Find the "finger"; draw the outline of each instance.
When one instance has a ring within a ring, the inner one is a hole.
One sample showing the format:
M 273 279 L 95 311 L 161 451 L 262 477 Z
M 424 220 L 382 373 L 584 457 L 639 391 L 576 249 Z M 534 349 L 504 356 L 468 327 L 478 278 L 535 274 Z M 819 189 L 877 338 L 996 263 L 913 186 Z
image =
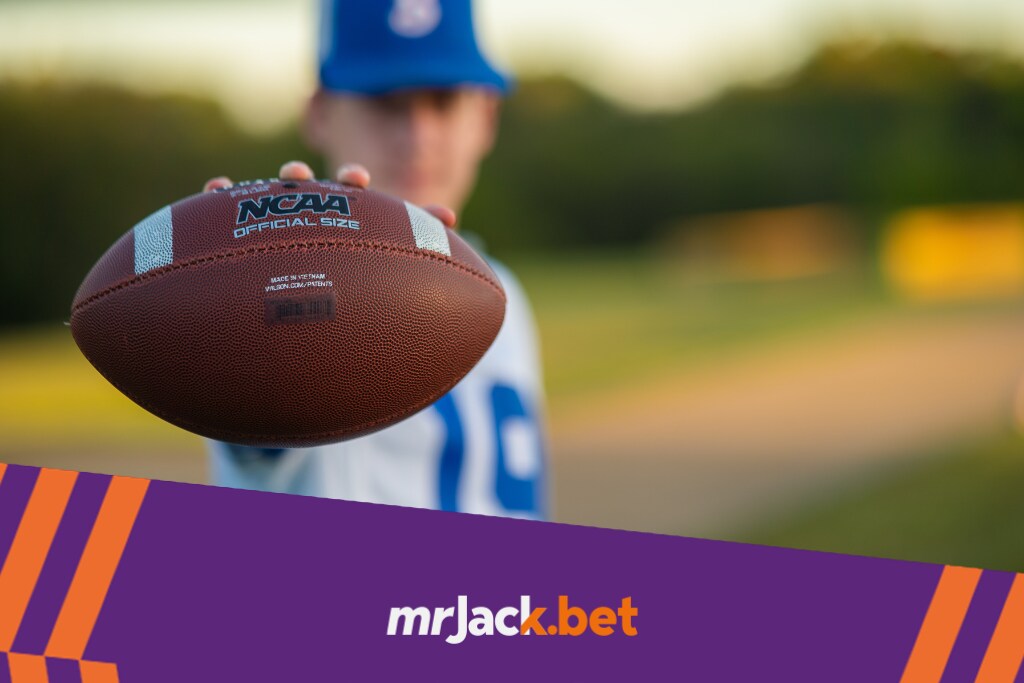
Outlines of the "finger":
M 209 180 L 204 184 L 203 191 L 205 193 L 224 188 L 231 187 L 233 183 L 228 177 L 220 176 Z
M 422 208 L 440 220 L 447 228 L 454 228 L 457 220 L 457 215 L 453 210 L 447 207 L 439 205 L 427 205 Z
M 359 164 L 352 163 L 341 166 L 338 170 L 336 177 L 338 182 L 346 185 L 350 185 L 361 188 L 366 188 L 370 183 L 370 175 L 367 169 Z
M 304 162 L 300 161 L 289 161 L 281 166 L 279 173 L 279 178 L 283 180 L 306 181 L 314 178 L 314 173 L 310 166 Z

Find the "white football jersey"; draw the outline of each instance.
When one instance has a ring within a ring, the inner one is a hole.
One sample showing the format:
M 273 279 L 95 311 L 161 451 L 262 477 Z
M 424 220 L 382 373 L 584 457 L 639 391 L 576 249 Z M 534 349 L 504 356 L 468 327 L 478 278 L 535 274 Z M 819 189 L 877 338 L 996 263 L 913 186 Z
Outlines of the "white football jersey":
M 547 466 L 542 425 L 543 396 L 535 326 L 525 293 L 507 268 L 491 263 L 505 289 L 508 301 L 504 323 L 492 347 L 456 387 L 430 407 L 386 429 L 361 438 L 320 447 L 291 449 L 260 449 L 209 441 L 214 485 L 442 510 L 543 519 L 547 514 Z

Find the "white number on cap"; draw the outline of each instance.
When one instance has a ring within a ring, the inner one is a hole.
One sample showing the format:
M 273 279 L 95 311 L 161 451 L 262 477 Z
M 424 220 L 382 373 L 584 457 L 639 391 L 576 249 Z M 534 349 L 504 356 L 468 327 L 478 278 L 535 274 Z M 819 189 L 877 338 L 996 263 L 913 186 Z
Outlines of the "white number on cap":
M 441 19 L 441 8 L 438 0 L 395 0 L 388 17 L 389 27 L 398 35 L 409 38 L 417 38 L 425 36 L 432 32 L 438 25 Z

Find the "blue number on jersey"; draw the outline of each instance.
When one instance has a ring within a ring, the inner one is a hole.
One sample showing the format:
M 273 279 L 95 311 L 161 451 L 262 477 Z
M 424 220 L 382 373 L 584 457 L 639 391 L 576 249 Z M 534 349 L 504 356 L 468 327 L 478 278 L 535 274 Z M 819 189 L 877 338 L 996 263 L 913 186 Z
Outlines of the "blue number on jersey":
M 543 518 L 546 513 L 544 502 L 543 452 L 536 418 L 513 387 L 497 383 L 491 390 L 490 399 L 496 467 L 495 493 L 498 500 L 507 511 L 529 513 Z M 441 452 L 439 478 L 439 503 L 442 510 L 457 511 L 457 491 L 465 456 L 465 437 L 463 425 L 451 395 L 447 394 L 434 404 L 445 425 L 446 438 Z M 540 460 L 529 478 L 520 478 L 510 472 L 508 465 L 508 445 L 504 436 L 504 427 L 516 420 L 523 420 L 527 422 L 536 439 L 534 455 Z

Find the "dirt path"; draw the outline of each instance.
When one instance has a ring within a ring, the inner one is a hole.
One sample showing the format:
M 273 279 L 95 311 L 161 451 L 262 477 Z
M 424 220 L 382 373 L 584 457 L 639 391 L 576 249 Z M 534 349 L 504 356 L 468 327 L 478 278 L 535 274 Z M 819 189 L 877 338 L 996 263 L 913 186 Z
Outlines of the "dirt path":
M 1010 419 L 1013 392 L 1024 368 L 1024 313 L 967 314 L 941 320 L 880 322 L 739 360 L 695 374 L 663 378 L 658 384 L 585 400 L 564 409 L 551 420 L 556 515 L 559 521 L 650 531 L 723 537 L 765 514 L 777 514 L 817 496 L 823 496 L 936 447 L 998 428 Z
M 159 445 L 140 445 L 133 447 L 123 444 L 102 448 L 94 444 L 81 448 L 43 446 L 35 449 L 22 446 L 2 455 L 2 461 L 7 463 L 137 477 L 203 484 L 208 483 L 207 460 L 201 441 L 197 438 L 172 448 Z
M 924 322 L 902 319 L 850 325 L 845 331 L 803 340 L 685 374 L 664 376 L 655 384 L 556 404 L 550 419 L 555 510 L 558 521 L 627 529 L 726 538 L 762 516 L 778 514 L 898 466 L 938 446 L 996 429 L 1007 422 L 1017 381 L 1024 372 L 1024 311 L 1017 313 L 962 314 Z M 147 449 L 144 457 L 131 442 L 83 453 L 83 448 L 24 450 L 6 454 L 6 461 L 195 482 L 206 481 L 206 462 L 198 440 Z

